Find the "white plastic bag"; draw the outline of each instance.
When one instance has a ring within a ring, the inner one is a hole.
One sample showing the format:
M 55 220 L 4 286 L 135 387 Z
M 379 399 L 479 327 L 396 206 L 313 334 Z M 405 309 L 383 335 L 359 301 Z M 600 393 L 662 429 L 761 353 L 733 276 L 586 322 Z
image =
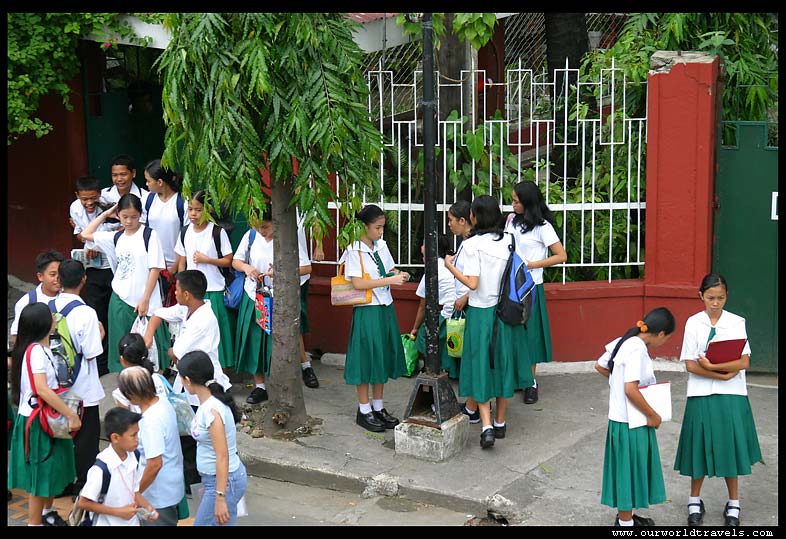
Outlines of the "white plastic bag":
M 135 320 L 130 330 L 131 333 L 137 333 L 144 336 L 147 329 L 148 317 L 138 316 Z M 157 348 L 154 338 L 153 345 L 148 350 L 148 358 L 154 366 L 154 371 L 158 372 L 160 369 Z

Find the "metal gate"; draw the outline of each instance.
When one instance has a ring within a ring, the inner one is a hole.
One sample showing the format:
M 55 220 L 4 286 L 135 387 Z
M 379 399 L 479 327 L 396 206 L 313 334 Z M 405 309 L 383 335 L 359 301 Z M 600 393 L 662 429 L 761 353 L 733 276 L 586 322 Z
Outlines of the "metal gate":
M 730 288 L 726 309 L 746 318 L 748 335 L 751 342 L 751 371 L 778 372 L 778 146 L 768 146 L 767 122 L 736 122 L 736 146 L 719 146 L 714 223 L 713 270 L 726 278 Z

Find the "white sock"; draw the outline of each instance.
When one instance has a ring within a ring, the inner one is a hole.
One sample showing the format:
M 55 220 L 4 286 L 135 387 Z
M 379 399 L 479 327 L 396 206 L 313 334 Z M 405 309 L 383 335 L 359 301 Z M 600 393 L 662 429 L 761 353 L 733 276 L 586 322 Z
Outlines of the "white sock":
M 474 410 L 470 410 L 465 403 L 464 408 L 471 414 L 473 414 L 477 412 L 477 408 Z
M 490 425 L 484 425 L 482 428 L 482 432 L 486 432 L 484 431 L 494 428 Z
M 371 413 L 372 409 L 372 407 L 370 403 L 359 403 L 359 407 L 361 414 L 366 414 Z
M 383 399 L 372 399 L 371 401 L 373 409 L 376 411 L 380 411 L 384 408 Z
M 39 525 L 31 524 L 28 523 L 27 526 L 30 527 L 43 527 L 43 524 L 37 524 Z
M 739 518 L 740 512 L 740 505 L 739 500 L 733 500 L 729 499 L 728 501 L 729 507 L 726 515 L 732 517 Z
M 622 526 L 627 526 L 631 527 L 634 525 L 634 521 L 632 519 L 628 521 L 625 521 L 621 519 L 618 517 L 618 521 L 621 527 Z
M 49 507 L 51 508 L 43 508 L 42 511 L 42 516 L 45 516 L 51 512 L 56 510 L 55 509 L 54 507 Z
M 260 383 L 262 384 L 256 384 L 256 388 L 266 389 L 265 383 Z
M 493 426 L 496 427 L 503 427 L 505 426 L 505 422 L 499 423 L 495 420 L 493 420 Z
M 530 387 L 535 388 L 539 387 L 537 386 L 537 382 L 533 377 L 533 385 Z
M 306 361 L 306 362 L 301 363 L 301 369 L 304 370 L 311 367 L 311 363 L 310 361 Z
M 696 497 L 690 496 L 689 499 L 688 506 L 689 514 L 698 513 L 700 512 L 700 507 L 701 497 Z M 691 505 L 695 503 L 697 505 Z

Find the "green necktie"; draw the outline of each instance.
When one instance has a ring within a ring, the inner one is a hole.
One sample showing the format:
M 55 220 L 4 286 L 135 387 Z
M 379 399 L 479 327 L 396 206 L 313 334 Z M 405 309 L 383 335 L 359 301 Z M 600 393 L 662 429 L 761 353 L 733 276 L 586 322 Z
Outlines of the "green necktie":
M 384 264 L 381 259 L 377 252 L 372 252 L 372 257 L 376 264 L 381 278 L 387 277 L 389 276 L 385 269 Z M 386 286 L 382 288 L 386 290 L 390 287 Z
M 711 330 L 708 337 L 707 342 L 705 346 L 705 351 L 708 346 L 711 340 L 712 340 L 716 333 L 716 329 L 715 327 L 711 327 Z

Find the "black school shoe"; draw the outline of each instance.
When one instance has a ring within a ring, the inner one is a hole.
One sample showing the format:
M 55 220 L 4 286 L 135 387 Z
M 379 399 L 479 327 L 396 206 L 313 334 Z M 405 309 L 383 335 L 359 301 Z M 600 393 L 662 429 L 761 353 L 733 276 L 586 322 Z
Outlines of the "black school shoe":
M 523 400 L 525 404 L 535 404 L 538 400 L 538 387 L 530 387 L 526 389 L 525 387 Z
M 480 445 L 483 449 L 487 449 L 493 447 L 495 440 L 494 428 L 490 429 L 483 430 L 480 436 Z
M 632 518 L 634 527 L 642 527 L 655 526 L 654 520 L 650 518 L 640 516 L 633 513 Z M 617 527 L 621 527 L 619 519 L 619 515 L 616 516 L 613 526 Z
M 367 430 L 373 432 L 385 432 L 385 425 L 371 412 L 364 414 L 358 409 L 356 416 L 356 423 Z
M 723 513 L 724 517 L 724 526 L 737 527 L 741 524 L 740 523 L 739 519 L 740 518 L 728 515 L 728 510 L 731 508 L 735 508 L 740 509 L 739 507 L 730 506 L 728 502 L 727 502 L 724 509 Z M 741 509 L 740 513 L 741 515 Z
M 68 526 L 68 523 L 55 511 L 51 511 L 51 512 L 42 517 L 42 526 Z
M 399 419 L 392 416 L 384 408 L 379 411 L 371 411 L 376 419 L 379 420 L 386 429 L 392 429 L 399 424 Z
M 246 400 L 247 404 L 258 404 L 268 400 L 268 394 L 266 389 L 255 387 L 254 389 Z
M 701 509 L 697 512 L 689 513 L 688 518 L 688 526 L 700 526 L 703 521 L 703 517 L 705 513 L 705 508 L 702 499 L 699 504 L 688 504 L 688 507 L 697 506 Z
M 303 381 L 306 386 L 310 388 L 319 388 L 319 382 L 314 371 L 313 367 L 307 367 L 306 369 L 302 369 L 302 375 Z
M 505 438 L 506 434 L 506 424 L 500 427 L 494 425 L 493 428 L 494 437 L 497 439 Z

